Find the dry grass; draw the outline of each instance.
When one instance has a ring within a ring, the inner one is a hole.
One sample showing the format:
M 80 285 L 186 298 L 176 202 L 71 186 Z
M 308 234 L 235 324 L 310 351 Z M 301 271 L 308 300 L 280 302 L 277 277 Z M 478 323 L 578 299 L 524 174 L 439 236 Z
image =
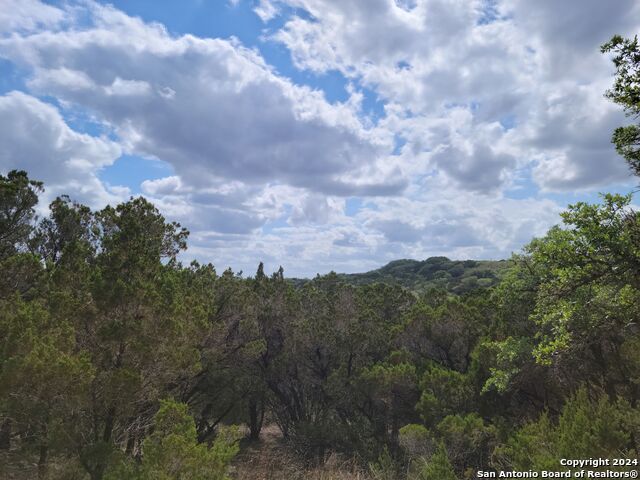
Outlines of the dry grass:
M 336 455 L 330 456 L 323 466 L 309 467 L 284 444 L 279 429 L 274 425 L 270 425 L 263 428 L 260 441 L 246 444 L 233 462 L 232 477 L 238 480 L 358 480 L 370 480 L 371 476 L 352 460 L 345 460 Z

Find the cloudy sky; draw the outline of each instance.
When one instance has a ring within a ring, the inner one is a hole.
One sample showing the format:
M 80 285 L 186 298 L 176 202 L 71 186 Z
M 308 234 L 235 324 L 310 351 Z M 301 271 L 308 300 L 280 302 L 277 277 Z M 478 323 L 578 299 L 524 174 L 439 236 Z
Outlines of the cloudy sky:
M 186 259 L 193 258 L 253 274 L 260 259 L 273 271 L 282 263 L 288 276 L 308 276 L 333 270 L 345 272 L 366 271 L 394 259 L 443 255 L 458 259 L 503 259 L 554 224 L 565 205 L 581 200 L 597 201 L 599 191 L 629 192 L 636 185 L 610 143 L 611 131 L 626 117 L 602 96 L 612 82 L 611 60 L 599 53 L 599 46 L 616 33 L 629 36 L 640 31 L 640 2 L 633 0 L 177 0 L 66 1 L 0 0 L 0 172 L 21 168 L 48 186 L 43 205 L 62 192 L 95 208 L 141 194 L 153 201 L 169 219 L 179 221 L 192 232 Z

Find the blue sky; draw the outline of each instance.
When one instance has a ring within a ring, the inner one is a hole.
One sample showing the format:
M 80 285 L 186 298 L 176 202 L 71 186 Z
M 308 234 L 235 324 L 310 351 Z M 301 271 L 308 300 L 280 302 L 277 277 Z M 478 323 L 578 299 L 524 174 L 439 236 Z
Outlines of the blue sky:
M 124 0 L 106 3 L 89 0 L 68 1 L 0 0 L 0 138 L 0 172 L 20 167 L 46 184 L 41 213 L 52 198 L 64 192 L 96 209 L 141 194 L 153 201 L 169 219 L 182 222 L 192 233 L 185 260 L 192 258 L 251 273 L 260 260 L 274 271 L 281 264 L 289 275 L 308 276 L 329 271 L 365 271 L 395 259 L 446 255 L 452 258 L 505 258 L 559 221 L 558 212 L 575 201 L 598 201 L 598 191 L 630 192 L 636 183 L 610 145 L 610 132 L 625 121 L 624 115 L 602 95 L 611 84 L 611 61 L 599 53 L 599 45 L 615 34 L 633 35 L 640 25 L 640 8 L 635 1 L 568 0 L 564 2 L 512 0 L 196 0 L 176 1 Z

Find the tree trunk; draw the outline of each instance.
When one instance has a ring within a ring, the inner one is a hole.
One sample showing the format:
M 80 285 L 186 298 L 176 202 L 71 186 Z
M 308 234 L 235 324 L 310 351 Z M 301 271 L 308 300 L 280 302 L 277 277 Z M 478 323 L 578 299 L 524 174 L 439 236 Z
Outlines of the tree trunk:
M 130 434 L 127 439 L 126 447 L 125 451 L 125 455 L 132 456 L 134 455 L 136 444 L 136 437 L 134 434 Z
M 38 471 L 38 479 L 41 480 L 47 478 L 48 447 L 47 443 L 42 443 L 39 448 Z
M 0 450 L 9 450 L 11 446 L 11 435 L 12 427 L 10 419 L 5 419 L 0 425 Z
M 258 400 L 252 398 L 249 402 L 249 420 L 250 438 L 253 440 L 258 440 L 262 426 L 264 417 L 264 403 L 262 399 Z

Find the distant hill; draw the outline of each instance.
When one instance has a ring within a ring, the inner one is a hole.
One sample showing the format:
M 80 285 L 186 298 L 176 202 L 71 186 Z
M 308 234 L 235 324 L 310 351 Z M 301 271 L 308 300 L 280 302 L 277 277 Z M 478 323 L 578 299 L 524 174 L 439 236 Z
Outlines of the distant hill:
M 401 285 L 411 290 L 419 292 L 434 288 L 442 288 L 452 293 L 461 294 L 478 288 L 491 287 L 499 282 L 510 262 L 506 260 L 495 261 L 451 260 L 446 257 L 431 257 L 422 261 L 406 259 L 393 261 L 382 267 L 365 273 L 345 274 L 337 274 L 341 279 L 352 285 L 363 285 L 377 282 Z M 291 279 L 298 286 L 306 281 L 298 279 Z

